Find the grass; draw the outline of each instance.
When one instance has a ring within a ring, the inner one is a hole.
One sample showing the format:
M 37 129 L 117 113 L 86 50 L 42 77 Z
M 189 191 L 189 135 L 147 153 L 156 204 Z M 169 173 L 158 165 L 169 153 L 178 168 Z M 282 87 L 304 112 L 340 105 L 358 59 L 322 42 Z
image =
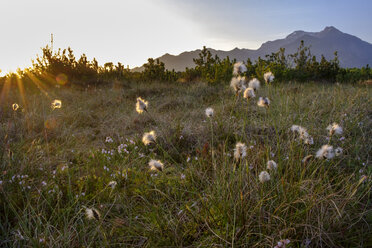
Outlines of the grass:
M 372 141 L 371 90 L 370 86 L 309 83 L 304 84 L 288 83 L 261 87 L 255 95 L 269 97 L 272 105 L 267 109 L 256 107 L 257 98 L 248 102 L 240 96 L 237 100 L 228 85 L 184 84 L 117 84 L 108 87 L 87 89 L 47 87 L 47 95 L 40 92 L 26 92 L 24 101 L 16 90 L 12 90 L 1 101 L 0 154 L 1 158 L 0 193 L 0 246 L 5 247 L 253 247 L 274 247 L 279 240 L 288 239 L 292 242 L 286 247 L 368 247 L 372 245 L 371 176 L 371 151 Z M 328 161 L 314 159 L 305 165 L 301 161 L 306 155 L 313 154 L 323 145 L 328 143 L 344 150 L 343 155 Z M 305 145 L 293 136 L 289 129 L 294 124 L 305 126 L 314 139 L 314 145 Z M 278 163 L 277 172 L 269 171 L 272 180 L 260 184 L 257 175 L 266 168 L 266 162 L 272 159 Z M 247 157 L 237 163 L 233 158 L 233 150 L 237 141 L 247 144 Z M 343 135 L 328 139 L 326 128 L 332 122 L 338 122 L 344 129 Z M 146 146 L 141 142 L 142 134 L 154 129 L 158 137 L 156 144 Z M 139 114 L 135 112 L 135 101 L 140 96 L 149 102 L 148 113 Z M 149 159 L 161 160 L 166 165 L 162 172 L 149 172 Z M 85 208 L 96 208 L 101 215 L 98 220 L 85 218 Z M 51 110 L 50 105 L 54 99 L 62 100 L 62 108 Z M 206 107 L 213 107 L 215 115 L 210 121 L 205 115 Z M 15 101 L 22 107 L 16 111 L 10 108 Z M 111 181 L 118 182 L 115 188 L 108 186 Z M 104 142 L 110 136 L 114 142 Z

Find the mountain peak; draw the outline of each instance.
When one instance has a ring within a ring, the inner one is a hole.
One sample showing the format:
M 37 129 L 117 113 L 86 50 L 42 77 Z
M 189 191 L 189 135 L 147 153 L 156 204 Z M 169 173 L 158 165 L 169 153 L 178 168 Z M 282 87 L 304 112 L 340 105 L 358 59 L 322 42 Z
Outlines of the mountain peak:
M 295 31 L 288 35 L 286 38 L 296 38 L 300 36 L 305 34 L 306 32 L 302 30 L 298 30 L 296 31 Z
M 320 32 L 342 32 L 333 26 L 327 26 Z

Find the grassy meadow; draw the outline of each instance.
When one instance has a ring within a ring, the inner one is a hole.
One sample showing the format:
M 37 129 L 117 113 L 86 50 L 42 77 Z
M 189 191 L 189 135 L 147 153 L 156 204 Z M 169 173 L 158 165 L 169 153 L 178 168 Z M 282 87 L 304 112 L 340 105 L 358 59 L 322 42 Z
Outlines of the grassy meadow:
M 290 241 L 280 247 L 372 247 L 371 158 L 372 136 L 372 90 L 370 86 L 353 84 L 287 83 L 264 85 L 256 92 L 256 98 L 247 101 L 241 94 L 237 97 L 228 84 L 212 85 L 200 83 L 125 83 L 117 82 L 105 87 L 89 88 L 42 86 L 42 90 L 26 91 L 22 94 L 15 88 L 3 95 L 0 110 L 0 247 L 278 247 L 278 242 Z M 343 148 L 343 153 L 331 159 L 310 158 L 306 163 L 301 162 L 304 157 L 315 153 L 325 144 Z M 304 126 L 315 141 L 313 145 L 305 145 L 290 129 L 293 124 Z M 237 141 L 247 145 L 246 157 L 238 160 L 234 159 L 234 149 Z M 329 136 L 326 127 L 335 121 L 343 128 L 343 134 Z M 135 107 L 137 96 L 148 101 L 148 109 L 141 114 L 137 113 Z M 146 146 L 142 141 L 143 133 L 155 130 L 157 141 Z M 164 165 L 163 171 L 151 170 L 148 164 L 151 159 L 160 160 Z M 266 96 L 272 101 L 269 108 L 257 107 L 258 96 Z M 258 177 L 263 170 L 270 174 L 270 180 L 262 183 Z M 277 163 L 277 169 L 267 170 L 267 163 L 271 159 Z M 51 108 L 51 102 L 56 99 L 61 100 L 61 108 Z M 214 109 L 214 117 L 208 118 L 205 113 L 207 106 Z M 15 112 L 12 108 L 14 102 L 20 106 Z

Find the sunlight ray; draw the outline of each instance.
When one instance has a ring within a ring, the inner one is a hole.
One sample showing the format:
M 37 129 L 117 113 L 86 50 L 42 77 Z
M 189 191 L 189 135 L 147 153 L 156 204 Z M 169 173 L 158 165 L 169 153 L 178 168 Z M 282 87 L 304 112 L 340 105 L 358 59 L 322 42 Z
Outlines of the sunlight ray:
M 17 77 L 16 79 L 19 91 L 22 104 L 23 108 L 26 109 L 27 109 L 27 104 L 25 96 L 25 92 L 24 88 L 23 83 L 20 77 Z
M 48 93 L 46 88 L 38 78 L 31 73 L 30 72 L 26 72 L 27 74 L 35 85 L 37 86 L 42 93 L 50 99 L 51 99 Z
M 3 86 L 0 96 L 0 103 L 1 103 L 5 102 L 9 93 L 11 86 L 12 77 L 10 76 L 8 77 L 7 77 Z

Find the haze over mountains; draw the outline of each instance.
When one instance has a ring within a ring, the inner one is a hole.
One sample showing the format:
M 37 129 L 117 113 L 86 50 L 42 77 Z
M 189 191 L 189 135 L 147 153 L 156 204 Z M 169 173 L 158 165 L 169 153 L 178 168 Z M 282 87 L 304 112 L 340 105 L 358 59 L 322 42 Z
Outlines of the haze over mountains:
M 265 58 L 265 55 L 278 51 L 281 47 L 285 48 L 286 54 L 291 54 L 297 51 L 302 39 L 306 46 L 310 46 L 312 55 L 316 56 L 319 62 L 322 54 L 323 54 L 327 60 L 334 58 L 334 52 L 337 51 L 341 67 L 346 67 L 350 68 L 355 67 L 362 67 L 368 65 L 366 64 L 372 65 L 372 44 L 366 42 L 355 36 L 344 33 L 332 26 L 330 26 L 319 32 L 314 32 L 296 31 L 290 34 L 285 38 L 263 43 L 257 50 L 236 48 L 230 51 L 225 51 L 208 48 L 214 56 L 216 53 L 220 58 L 224 58 L 228 56 L 232 59 L 236 58 L 239 61 L 246 61 L 249 57 L 253 62 L 259 58 L 257 57 Z M 188 52 L 184 52 L 178 55 L 174 55 L 166 54 L 158 58 L 163 62 L 168 70 L 174 69 L 177 71 L 183 71 L 187 67 L 191 68 L 195 66 L 193 59 L 199 56 L 200 49 Z M 135 68 L 132 70 L 140 70 L 144 67 Z

